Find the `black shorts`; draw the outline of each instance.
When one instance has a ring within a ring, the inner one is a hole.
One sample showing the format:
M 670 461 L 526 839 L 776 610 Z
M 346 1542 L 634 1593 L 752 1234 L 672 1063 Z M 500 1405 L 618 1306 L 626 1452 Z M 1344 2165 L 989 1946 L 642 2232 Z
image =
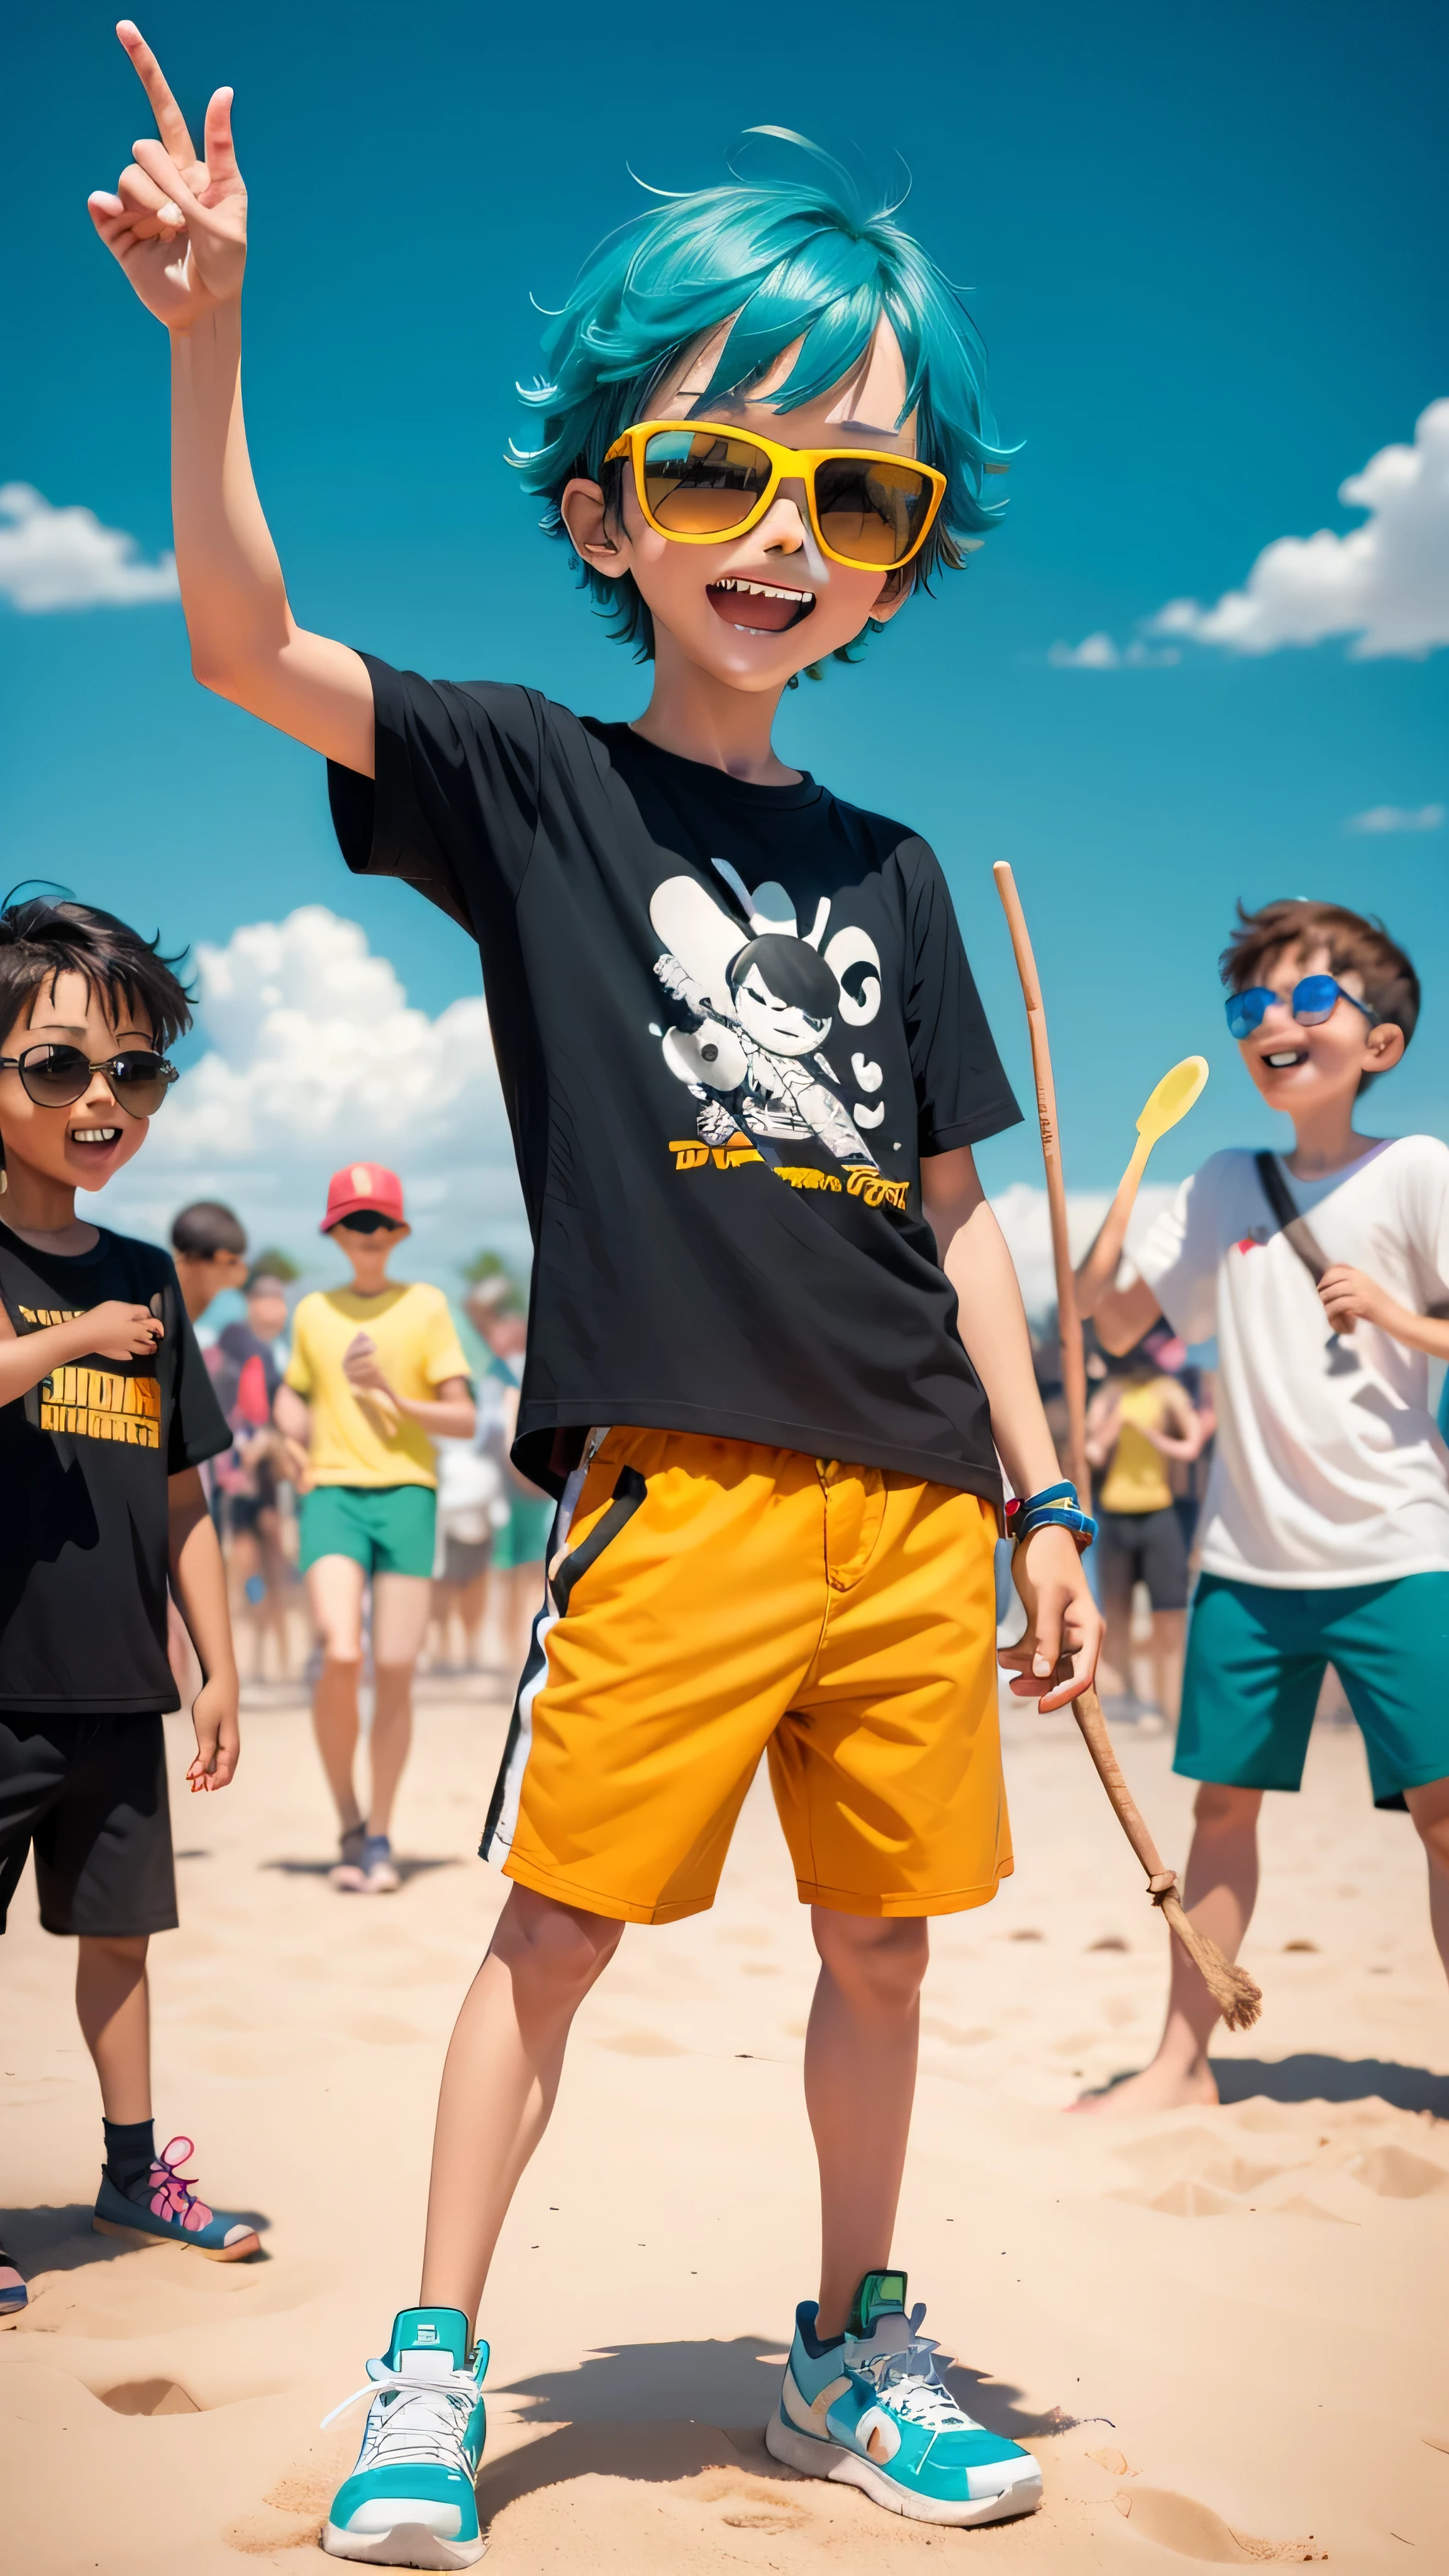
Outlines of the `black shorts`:
M 1129 1594 L 1135 1582 L 1145 1582 L 1153 1611 L 1183 1610 L 1187 1603 L 1188 1556 L 1180 1519 L 1172 1505 L 1144 1513 L 1100 1513 L 1098 1524 L 1098 1571 L 1103 1601 Z
M 33 1842 L 42 1927 L 55 1935 L 134 1936 L 174 1929 L 178 1923 L 162 1717 L 159 1713 L 38 1716 L 0 1713 L 0 1931 Z

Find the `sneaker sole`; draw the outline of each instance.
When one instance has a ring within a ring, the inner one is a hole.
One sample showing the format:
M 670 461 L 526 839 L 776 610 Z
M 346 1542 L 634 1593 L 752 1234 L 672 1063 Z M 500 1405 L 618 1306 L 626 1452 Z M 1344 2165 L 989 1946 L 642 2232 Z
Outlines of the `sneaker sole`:
M 990 2498 L 968 2502 L 941 2500 L 908 2493 L 869 2461 L 835 2443 L 827 2443 L 795 2431 L 775 2414 L 765 2428 L 765 2443 L 772 2456 L 803 2474 L 857 2487 L 878 2505 L 903 2517 L 932 2524 L 955 2527 L 976 2527 L 1023 2516 L 1039 2509 L 1043 2499 L 1040 2475 L 1022 2481 Z
M 243 2259 L 261 2251 L 261 2240 L 255 2232 L 224 2247 L 209 2247 L 196 2244 L 194 2237 L 163 2235 L 131 2227 L 94 2215 L 92 2221 L 92 2230 L 118 2239 L 134 2248 L 143 2249 L 166 2244 L 179 2244 L 213 2261 L 230 2262 Z
M 326 2554 L 368 2564 L 436 2571 L 452 2570 L 475 2564 L 484 2556 L 488 2542 L 481 2536 L 473 2542 L 450 2543 L 420 2523 L 401 2522 L 383 2534 L 353 2533 L 327 2522 L 320 2543 Z

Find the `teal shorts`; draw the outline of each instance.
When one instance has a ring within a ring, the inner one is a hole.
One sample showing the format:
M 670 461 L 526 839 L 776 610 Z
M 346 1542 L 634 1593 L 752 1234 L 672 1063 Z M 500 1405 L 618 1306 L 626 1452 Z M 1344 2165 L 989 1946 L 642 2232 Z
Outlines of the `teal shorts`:
M 356 1561 L 368 1575 L 389 1574 L 431 1578 L 434 1562 L 437 1497 L 433 1488 L 411 1483 L 379 1488 L 330 1485 L 316 1487 L 301 1497 L 299 1509 L 300 1569 L 304 1573 L 322 1557 L 341 1555 Z
M 1375 1804 L 1401 1806 L 1403 1790 L 1449 1777 L 1449 1572 L 1426 1572 L 1386 1582 L 1319 1589 L 1278 1589 L 1203 1574 L 1190 1613 L 1175 1771 L 1188 1778 L 1231 1786 L 1296 1791 L 1301 1782 L 1314 1713 L 1327 1664 L 1334 1665 L 1364 1739 Z

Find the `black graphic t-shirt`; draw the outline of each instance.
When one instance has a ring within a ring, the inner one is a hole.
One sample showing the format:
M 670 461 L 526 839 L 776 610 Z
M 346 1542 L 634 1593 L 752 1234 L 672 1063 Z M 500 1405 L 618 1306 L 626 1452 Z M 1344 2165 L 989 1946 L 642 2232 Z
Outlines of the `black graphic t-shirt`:
M 899 825 L 847 805 L 807 776 L 783 788 L 752 785 L 650 746 L 626 726 L 581 719 L 522 687 L 428 682 L 368 658 L 376 709 L 376 784 L 330 765 L 333 822 L 350 868 L 407 879 L 475 936 L 535 1251 L 528 1354 L 514 1455 L 522 1473 L 557 1490 L 570 1445 L 556 1433 L 607 1421 L 702 1433 L 899 1470 L 997 1498 L 1000 1489 L 986 1401 L 956 1330 L 956 1301 L 921 1213 L 920 1157 L 982 1140 L 1019 1119 L 966 960 L 943 875 L 928 845 Z
M 174 1709 L 180 1704 L 167 1657 L 168 1477 L 224 1451 L 231 1439 L 183 1305 L 173 1263 L 160 1248 L 102 1230 L 92 1251 L 72 1257 L 36 1251 L 0 1223 L 0 1292 L 18 1337 L 67 1321 L 111 1299 L 152 1308 L 166 1328 L 153 1357 L 121 1362 L 94 1356 L 67 1365 L 0 1410 L 0 1709 L 42 1714 L 62 1709 L 109 1714 Z

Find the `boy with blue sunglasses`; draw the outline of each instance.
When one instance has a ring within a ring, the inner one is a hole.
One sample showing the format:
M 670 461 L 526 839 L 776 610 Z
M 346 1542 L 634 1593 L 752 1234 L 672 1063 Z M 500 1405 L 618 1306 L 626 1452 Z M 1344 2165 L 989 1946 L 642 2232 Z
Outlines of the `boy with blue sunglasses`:
M 1325 1665 L 1334 1664 L 1365 1739 L 1375 1803 L 1409 1810 L 1427 1852 L 1433 1932 L 1449 1971 L 1449 1455 L 1428 1407 L 1427 1359 L 1449 1357 L 1449 1147 L 1431 1136 L 1373 1140 L 1353 1127 L 1357 1098 L 1400 1060 L 1418 1019 L 1419 984 L 1409 959 L 1378 924 L 1334 904 L 1284 900 L 1244 915 L 1222 960 L 1228 1022 L 1259 1095 L 1293 1122 L 1292 1153 L 1220 1152 L 1188 1181 L 1137 1252 L 1131 1284 L 1112 1287 L 1123 1244 L 1104 1230 L 1083 1265 L 1078 1292 L 1108 1350 L 1130 1349 L 1163 1312 L 1188 1343 L 1216 1338 L 1218 1441 L 1202 1519 L 1202 1570 L 1190 1621 L 1176 1771 L 1201 1782 L 1185 1894 L 1196 1920 L 1234 1957 L 1249 1924 L 1257 1887 L 1257 1818 L 1265 1790 L 1297 1790 Z M 1218 2099 L 1207 2053 L 1218 2012 L 1196 1971 L 1176 1948 L 1167 2025 L 1152 2065 L 1092 2106 L 1133 2112 Z
M 558 1497 L 548 1584 L 482 1846 L 515 1883 L 452 2040 L 440 2099 L 422 2293 L 372 2364 L 363 2455 L 331 2507 L 325 2549 L 374 2564 L 462 2567 L 483 2554 L 475 2501 L 487 2352 L 472 2327 L 499 2227 L 552 2108 L 572 2017 L 630 1922 L 667 1922 L 709 1906 L 747 1782 L 764 1754 L 822 1964 L 804 2059 L 822 2202 L 821 2299 L 803 2301 L 767 2443 L 777 2457 L 913 2519 L 959 2527 L 1034 2510 L 1042 2487 L 1032 2455 L 967 2418 L 940 2377 L 890 2249 L 910 2116 L 927 1917 L 987 1903 L 1012 1864 L 999 1764 L 993 1568 L 1002 1461 L 1020 1498 L 1014 1564 L 1029 1617 L 1013 1688 L 1058 1708 L 1090 1682 L 1102 1627 L 1077 1552 L 1091 1526 L 1059 1479 L 1012 1265 L 975 1173 L 971 1147 L 1016 1119 L 935 856 L 905 827 L 849 806 L 775 755 L 771 726 L 785 687 L 884 627 L 933 573 L 955 571 L 996 521 L 983 478 L 1006 467 L 985 412 L 981 344 L 942 272 L 821 153 L 777 134 L 790 169 L 661 202 L 597 249 L 547 334 L 533 445 L 512 459 L 621 637 L 654 665 L 650 703 L 633 724 L 598 724 L 517 685 L 431 683 L 296 626 L 248 467 L 238 390 L 245 205 L 224 91 L 208 110 L 204 165 L 139 31 L 121 24 L 162 133 L 91 207 L 97 229 L 173 342 L 176 557 L 197 675 L 329 758 L 334 818 L 349 866 L 408 880 L 477 938 L 536 1254 L 514 1463 Z

